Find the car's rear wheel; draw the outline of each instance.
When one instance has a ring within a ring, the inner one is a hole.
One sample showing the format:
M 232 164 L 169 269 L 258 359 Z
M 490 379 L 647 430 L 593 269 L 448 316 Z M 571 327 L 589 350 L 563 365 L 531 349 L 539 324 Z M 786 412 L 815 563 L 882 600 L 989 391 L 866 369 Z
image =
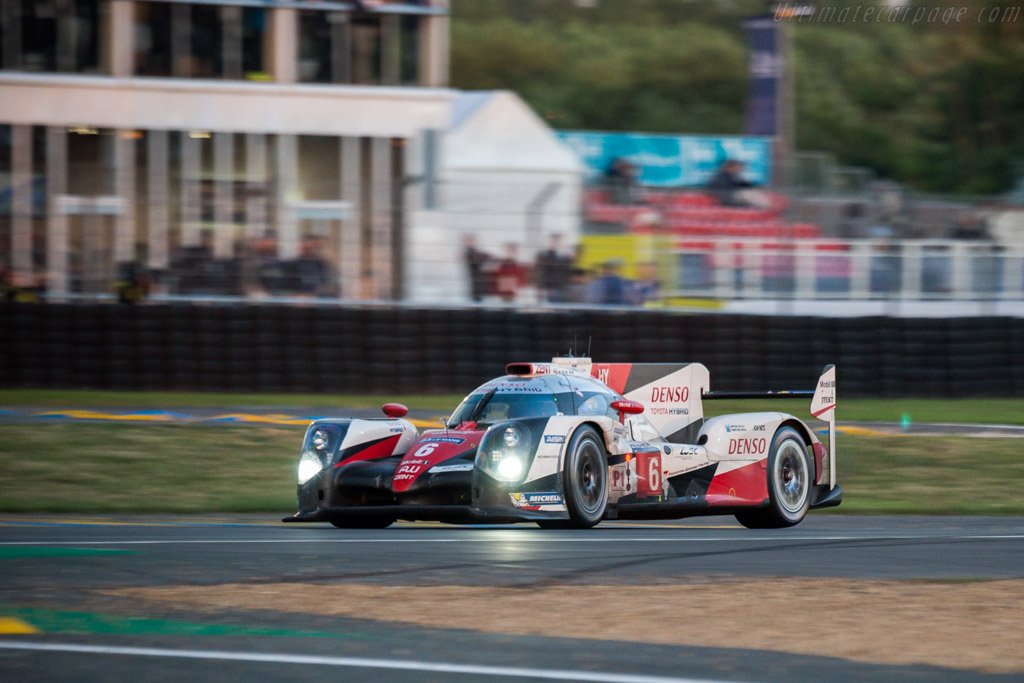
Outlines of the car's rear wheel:
M 777 431 L 771 445 L 767 465 L 767 485 L 769 496 L 768 507 L 746 510 L 736 513 L 737 521 L 749 528 L 781 528 L 795 525 L 803 519 L 809 508 L 813 471 L 812 462 L 803 438 L 792 428 L 786 427 Z
M 569 516 L 569 526 L 575 528 L 589 528 L 598 524 L 603 517 L 607 503 L 608 493 L 608 469 L 606 453 L 602 438 L 592 427 L 584 426 L 577 430 L 570 441 L 566 453 L 563 475 L 566 504 Z
M 369 517 L 356 517 L 341 519 L 336 519 L 329 521 L 332 525 L 338 528 L 349 529 L 380 529 L 388 527 L 397 520 L 391 517 L 385 517 L 371 516 Z

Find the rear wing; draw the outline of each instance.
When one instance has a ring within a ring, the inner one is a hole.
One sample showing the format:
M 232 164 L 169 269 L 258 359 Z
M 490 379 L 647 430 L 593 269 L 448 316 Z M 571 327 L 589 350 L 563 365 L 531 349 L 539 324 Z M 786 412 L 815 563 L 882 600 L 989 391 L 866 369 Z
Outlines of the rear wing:
M 828 423 L 829 431 L 829 483 L 830 489 L 836 486 L 836 466 L 835 424 L 836 390 L 835 365 L 828 365 L 823 370 L 813 391 L 803 391 L 735 392 L 703 392 L 702 399 L 707 400 L 738 399 L 784 399 L 811 398 L 810 412 L 812 416 Z

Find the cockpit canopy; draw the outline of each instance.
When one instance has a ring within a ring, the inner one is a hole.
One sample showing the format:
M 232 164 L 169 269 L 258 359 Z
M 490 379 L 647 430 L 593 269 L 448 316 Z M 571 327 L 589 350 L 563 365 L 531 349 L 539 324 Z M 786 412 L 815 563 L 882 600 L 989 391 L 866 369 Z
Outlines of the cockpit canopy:
M 520 376 L 508 375 L 491 381 L 479 387 L 464 399 L 448 421 L 449 426 L 454 427 L 467 423 L 474 423 L 479 427 L 485 427 L 502 421 L 535 417 L 549 417 L 559 415 L 605 416 L 618 419 L 618 413 L 610 407 L 611 402 L 623 398 L 598 381 L 589 377 L 558 375 Z

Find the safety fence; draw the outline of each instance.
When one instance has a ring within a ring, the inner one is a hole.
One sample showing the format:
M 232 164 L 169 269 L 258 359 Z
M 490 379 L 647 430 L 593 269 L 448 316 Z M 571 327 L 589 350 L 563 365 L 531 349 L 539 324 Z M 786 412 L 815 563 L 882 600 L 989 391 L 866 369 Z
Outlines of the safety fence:
M 953 240 L 816 240 L 682 239 L 669 250 L 674 256 L 671 294 L 685 297 L 834 299 L 838 300 L 897 299 L 904 301 L 939 300 L 1024 301 L 1024 246 Z
M 878 396 L 1024 396 L 1024 318 L 927 319 L 777 317 L 678 313 L 632 309 L 557 309 L 533 312 L 502 308 L 448 308 L 233 305 L 2 304 L 0 310 L 0 386 L 94 389 L 355 393 L 461 393 L 502 372 L 507 362 L 543 360 L 572 351 L 606 362 L 702 362 L 709 368 L 714 390 L 809 389 L 824 364 L 837 363 L 842 394 Z

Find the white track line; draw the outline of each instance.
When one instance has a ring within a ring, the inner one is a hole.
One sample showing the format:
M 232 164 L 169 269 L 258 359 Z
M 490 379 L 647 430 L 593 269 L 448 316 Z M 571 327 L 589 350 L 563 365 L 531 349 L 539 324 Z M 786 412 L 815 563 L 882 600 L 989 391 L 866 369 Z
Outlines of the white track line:
M 749 537 L 728 536 L 684 538 L 658 537 L 607 538 L 512 537 L 476 538 L 399 538 L 357 539 L 296 538 L 278 539 L 164 539 L 142 540 L 91 540 L 57 539 L 42 541 L 0 541 L 0 546 L 105 545 L 209 545 L 245 544 L 297 544 L 312 543 L 321 545 L 340 544 L 410 544 L 495 543 L 604 543 L 693 543 L 722 542 L 745 543 L 753 541 L 777 543 L 781 541 L 790 542 L 813 541 L 883 541 L 920 540 L 924 541 L 945 540 L 1024 540 L 1024 534 L 935 535 L 797 536 L 779 536 Z
M 101 646 L 19 641 L 0 641 L 0 648 L 6 649 L 107 655 L 161 657 L 191 659 L 332 666 L 430 672 L 484 676 L 507 677 L 550 680 L 573 680 L 612 683 L 722 683 L 706 679 L 702 679 L 570 670 L 491 666 L 442 662 L 306 655 L 273 653 L 246 653 L 242 652 Z

